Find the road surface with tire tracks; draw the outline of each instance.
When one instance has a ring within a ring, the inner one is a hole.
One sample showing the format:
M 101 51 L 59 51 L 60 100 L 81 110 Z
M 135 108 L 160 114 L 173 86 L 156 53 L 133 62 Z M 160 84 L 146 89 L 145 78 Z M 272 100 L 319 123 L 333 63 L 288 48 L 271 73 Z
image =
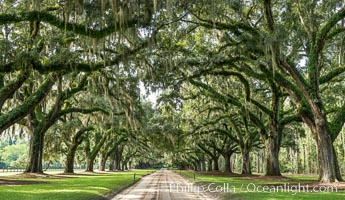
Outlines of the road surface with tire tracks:
M 134 185 L 126 189 L 114 197 L 112 200 L 189 200 L 187 199 L 196 200 L 213 200 L 217 199 L 207 193 L 198 191 L 197 187 L 192 185 L 192 183 L 187 180 L 178 174 L 177 174 L 165 169 L 162 169 L 158 171 L 144 177 Z

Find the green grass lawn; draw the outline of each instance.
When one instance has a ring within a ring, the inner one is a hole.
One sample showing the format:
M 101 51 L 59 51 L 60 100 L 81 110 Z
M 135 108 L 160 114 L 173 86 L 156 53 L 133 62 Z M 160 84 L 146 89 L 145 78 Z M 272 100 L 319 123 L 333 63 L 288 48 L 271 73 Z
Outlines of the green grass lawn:
M 174 171 L 180 174 L 192 181 L 196 185 L 203 186 L 206 188 L 212 183 L 210 190 L 221 199 L 236 199 L 251 200 L 290 199 L 306 199 L 310 200 L 319 199 L 345 199 L 345 190 L 332 191 L 330 187 L 327 192 L 318 192 L 312 191 L 314 187 L 310 185 L 317 180 L 317 176 L 310 176 L 304 175 L 295 176 L 285 175 L 286 178 L 280 180 L 266 179 L 258 177 L 246 177 L 240 176 L 236 177 L 229 175 L 215 175 L 203 173 L 204 174 L 195 173 L 195 181 L 194 178 L 194 173 L 189 171 Z M 298 188 L 295 188 L 298 183 L 309 185 L 308 192 L 303 192 L 302 186 L 299 193 Z M 275 187 L 278 185 L 282 188 L 276 189 L 272 189 L 270 188 Z M 216 186 L 220 186 L 218 192 L 216 192 Z M 225 191 L 219 192 L 223 187 Z M 266 185 L 267 190 L 262 189 Z M 324 188 L 319 188 L 322 190 L 328 190 Z M 284 188 L 284 183 L 285 185 L 285 191 Z
M 118 172 L 103 174 L 75 175 L 67 177 L 57 178 L 53 177 L 49 178 L 26 178 L 4 177 L 0 177 L 0 184 L 2 180 L 14 180 L 36 181 L 45 182 L 40 184 L 14 185 L 0 185 L 0 200 L 16 200 L 20 199 L 31 200 L 29 199 L 38 200 L 78 200 L 104 199 L 107 194 L 116 192 L 133 183 L 134 173 L 136 173 L 136 180 L 152 171 L 144 170 L 134 170 L 136 171 L 122 172 Z

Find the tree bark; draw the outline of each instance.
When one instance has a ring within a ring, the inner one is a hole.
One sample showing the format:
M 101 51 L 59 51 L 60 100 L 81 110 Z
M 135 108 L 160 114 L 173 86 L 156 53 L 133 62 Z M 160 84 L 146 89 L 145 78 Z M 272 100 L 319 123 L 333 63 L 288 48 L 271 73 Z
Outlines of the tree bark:
M 86 162 L 87 166 L 86 164 L 86 171 L 89 172 L 93 172 L 94 170 L 94 163 L 95 157 L 87 157 Z
M 111 171 L 115 171 L 115 154 L 113 151 L 111 155 L 110 154 L 110 159 L 109 170 Z
M 231 167 L 231 171 L 234 172 L 235 172 L 236 165 L 234 164 L 236 164 L 237 154 L 233 154 L 235 155 L 233 156 L 229 159 L 233 161 L 229 161 L 232 163 Z
M 231 155 L 233 154 L 227 154 L 223 155 L 223 156 L 225 160 L 225 172 L 232 173 L 231 166 Z
M 207 163 L 207 169 L 208 171 L 212 171 L 212 159 L 209 159 Z
M 124 148 L 123 146 L 118 146 L 115 151 L 115 169 L 118 170 L 122 170 L 121 166 L 122 156 Z
M 128 170 L 128 164 L 127 166 L 128 162 L 123 161 L 122 164 L 122 171 Z
M 86 170 L 88 172 L 93 172 L 94 168 L 94 162 L 96 158 L 97 155 L 101 149 L 105 142 L 107 138 L 107 135 L 104 135 L 100 137 L 102 138 L 98 140 L 92 150 L 90 149 L 90 145 L 88 141 L 88 145 L 87 143 L 85 150 L 87 163 Z M 100 133 L 96 133 L 98 134 Z M 101 135 L 97 135 L 99 136 Z
M 242 174 L 248 175 L 252 174 L 251 170 L 250 157 L 250 151 L 248 150 L 242 150 Z
M 74 162 L 75 154 L 77 150 L 77 146 L 73 146 L 69 151 L 67 155 L 66 162 L 65 166 L 64 173 L 74 173 Z
M 335 167 L 336 163 L 333 151 L 333 144 L 331 140 L 331 139 L 325 119 L 320 117 L 315 120 L 316 121 L 316 125 L 315 129 L 316 133 L 316 142 L 318 151 L 319 165 L 319 181 L 322 182 L 335 182 L 336 178 Z
M 29 161 L 27 168 L 26 167 L 25 173 L 43 173 L 42 163 L 43 147 L 44 135 L 37 131 L 34 131 L 31 137 L 30 142 Z
M 206 171 L 206 167 L 205 156 L 203 154 L 199 154 L 201 155 L 198 155 L 200 166 L 200 171 Z
M 131 159 L 128 163 L 128 169 L 132 169 L 132 161 Z
M 334 168 L 335 172 L 336 178 L 338 181 L 344 181 L 342 177 L 339 165 L 339 163 L 337 158 L 337 154 L 333 145 L 333 153 L 335 161 L 335 166 L 334 164 L 335 170 Z
M 213 170 L 215 171 L 219 171 L 219 164 L 218 160 L 219 162 L 219 157 L 214 156 L 212 159 L 213 159 Z
M 279 164 L 279 155 L 280 147 L 277 135 L 276 137 L 269 137 L 267 143 L 266 147 L 267 149 L 267 157 L 266 174 L 264 175 L 269 176 L 281 176 L 281 174 Z
M 99 171 L 105 171 L 106 162 L 108 157 L 107 153 L 105 153 L 101 155 L 101 158 L 99 164 Z
M 266 138 L 267 159 L 266 168 L 266 176 L 281 176 L 281 174 L 279 164 L 279 160 L 280 142 L 283 129 L 283 125 L 278 122 L 278 114 L 280 102 L 279 88 L 273 83 L 271 83 L 272 98 L 271 103 L 271 107 L 272 113 L 270 116 L 269 134 Z

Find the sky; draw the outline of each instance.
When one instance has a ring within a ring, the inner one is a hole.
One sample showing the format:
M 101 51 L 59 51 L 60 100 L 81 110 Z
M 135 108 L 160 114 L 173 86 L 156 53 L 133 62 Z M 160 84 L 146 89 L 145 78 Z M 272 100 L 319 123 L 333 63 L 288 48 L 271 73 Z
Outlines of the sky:
M 143 99 L 147 99 L 152 102 L 154 106 L 156 106 L 158 95 L 159 97 L 159 92 L 154 92 L 147 94 L 148 91 L 147 88 L 146 89 L 144 85 L 141 81 L 139 84 L 139 86 L 141 95 L 145 98 Z

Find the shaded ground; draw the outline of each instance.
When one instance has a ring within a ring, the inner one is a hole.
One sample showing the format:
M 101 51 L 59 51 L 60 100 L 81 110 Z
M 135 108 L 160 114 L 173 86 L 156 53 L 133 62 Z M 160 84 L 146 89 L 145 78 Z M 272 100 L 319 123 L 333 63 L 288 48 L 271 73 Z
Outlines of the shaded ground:
M 258 176 L 242 176 L 244 177 L 240 180 L 249 180 L 266 181 L 298 181 L 302 182 L 306 181 L 310 182 L 310 179 L 309 181 L 307 180 L 301 180 L 288 177 L 284 176 L 260 176 L 256 175 Z
M 203 172 L 199 171 L 195 173 L 200 174 L 209 175 L 222 176 L 239 177 L 258 177 L 261 176 L 256 174 L 246 175 L 235 173 L 225 172 L 217 171 L 213 171 Z M 191 170 L 190 170 L 186 170 L 184 171 L 195 172 Z
M 22 185 L 43 184 L 49 184 L 49 182 L 45 181 L 25 180 L 21 180 L 24 179 L 36 179 L 34 178 L 43 179 L 57 179 L 70 178 L 74 178 L 86 176 L 96 176 L 104 174 L 111 174 L 114 172 L 80 172 L 78 173 L 70 174 L 66 174 L 62 173 L 53 175 L 52 174 L 40 173 L 22 173 L 6 176 L 0 176 L 0 185 L 9 185 L 7 186 L 16 185 Z
M 14 179 L 10 180 L 4 179 L 0 179 L 0 185 L 10 185 L 8 186 L 15 185 L 23 185 L 40 184 L 49 184 L 49 182 L 42 181 L 38 181 L 24 180 Z
M 65 176 L 61 176 L 48 174 L 42 173 L 19 173 L 21 174 L 17 174 L 8 176 L 1 176 L 0 181 L 0 185 L 9 185 L 7 186 L 16 185 L 23 185 L 42 184 L 49 184 L 50 182 L 45 181 L 27 180 L 21 180 L 24 179 L 33 179 L 37 178 L 42 179 L 42 178 L 53 179 L 68 178 Z

